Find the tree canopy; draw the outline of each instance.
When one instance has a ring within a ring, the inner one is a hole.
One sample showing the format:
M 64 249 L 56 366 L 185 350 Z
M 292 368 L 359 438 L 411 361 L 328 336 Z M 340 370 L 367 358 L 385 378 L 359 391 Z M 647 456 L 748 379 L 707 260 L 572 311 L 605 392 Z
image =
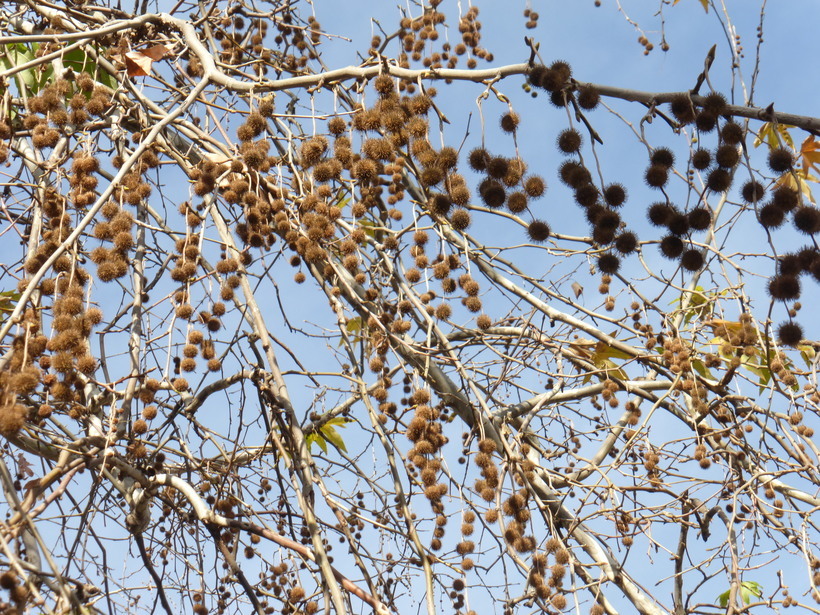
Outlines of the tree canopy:
M 820 613 L 820 555 L 818 455 L 817 325 L 810 316 L 820 277 L 820 209 L 816 204 L 820 119 L 807 114 L 808 47 L 785 51 L 769 41 L 769 25 L 795 19 L 785 3 L 676 0 L 641 2 L 508 3 L 413 0 L 405 4 L 288 0 L 96 2 L 8 2 L 0 6 L 0 159 L 3 163 L 0 292 L 0 488 L 0 599 L 4 613 L 529 613 L 766 613 L 792 606 Z M 595 77 L 577 67 L 601 65 Z

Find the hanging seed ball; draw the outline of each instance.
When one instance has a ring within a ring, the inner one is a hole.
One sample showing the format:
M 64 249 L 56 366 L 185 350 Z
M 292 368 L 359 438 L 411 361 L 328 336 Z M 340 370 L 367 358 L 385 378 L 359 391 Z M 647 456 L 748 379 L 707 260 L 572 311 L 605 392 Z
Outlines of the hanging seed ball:
M 647 168 L 645 175 L 645 181 L 650 187 L 657 188 L 661 188 L 668 182 L 668 173 L 667 168 L 661 165 L 655 165 L 653 164 Z
M 651 165 L 657 165 L 668 169 L 674 166 L 674 154 L 667 148 L 656 148 L 650 158 Z
M 567 154 L 577 153 L 580 149 L 582 144 L 582 137 L 575 129 L 566 129 L 560 133 L 557 139 L 557 145 L 560 151 Z
M 681 257 L 681 264 L 684 269 L 694 272 L 702 269 L 704 262 L 704 257 L 700 250 L 694 249 L 690 249 L 685 251 L 684 251 Z
M 601 255 L 598 260 L 598 268 L 602 273 L 613 274 L 617 272 L 620 266 L 620 259 L 614 254 L 608 252 Z
M 593 110 L 599 103 L 600 99 L 600 95 L 597 89 L 592 86 L 587 85 L 580 88 L 577 95 L 577 100 L 580 107 L 586 110 Z
M 545 221 L 535 220 L 528 225 L 527 231 L 531 240 L 538 243 L 542 243 L 548 239 L 550 232 L 550 227 Z
M 704 170 L 710 166 L 711 162 L 711 155 L 709 151 L 705 149 L 701 148 L 693 152 L 691 160 L 693 167 L 698 170 Z
M 752 180 L 743 185 L 741 191 L 741 195 L 744 201 L 748 203 L 755 203 L 762 199 L 765 194 L 765 191 L 763 187 L 759 182 Z
M 789 321 L 779 325 L 777 333 L 778 340 L 781 345 L 796 347 L 803 338 L 803 333 L 802 328 L 799 324 Z
M 730 145 L 738 145 L 743 141 L 744 133 L 743 127 L 735 122 L 729 121 L 724 124 L 720 133 L 720 137 L 723 143 Z
M 680 124 L 691 124 L 695 119 L 695 111 L 691 101 L 687 94 L 679 94 L 674 96 L 670 102 L 670 110 Z
M 637 249 L 638 241 L 637 236 L 632 231 L 627 231 L 618 236 L 615 240 L 615 247 L 620 253 L 625 255 L 633 252 Z
M 500 125 L 502 130 L 507 133 L 511 133 L 515 132 L 520 122 L 520 117 L 514 112 L 508 112 L 501 117 L 500 121 Z
M 777 173 L 784 173 L 792 168 L 794 161 L 793 152 L 787 148 L 777 148 L 770 151 L 768 158 L 768 164 L 771 170 Z

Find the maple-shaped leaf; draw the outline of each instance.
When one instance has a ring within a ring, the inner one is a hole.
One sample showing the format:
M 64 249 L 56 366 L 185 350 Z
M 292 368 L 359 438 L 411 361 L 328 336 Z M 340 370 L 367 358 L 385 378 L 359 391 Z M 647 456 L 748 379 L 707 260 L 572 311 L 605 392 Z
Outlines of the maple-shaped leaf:
M 808 172 L 813 170 L 816 172 L 820 171 L 820 146 L 820 142 L 817 142 L 814 135 L 810 135 L 803 141 L 799 154 L 802 160 L 802 166 L 804 171 L 808 174 Z
M 163 45 L 159 44 L 142 50 L 127 52 L 124 56 L 128 76 L 148 76 L 152 68 L 153 62 L 161 60 L 170 50 Z
M 769 122 L 763 123 L 754 140 L 754 148 L 758 147 L 765 142 L 772 149 L 780 148 L 780 138 L 790 147 L 794 148 L 794 142 L 788 130 L 789 126 L 784 124 Z

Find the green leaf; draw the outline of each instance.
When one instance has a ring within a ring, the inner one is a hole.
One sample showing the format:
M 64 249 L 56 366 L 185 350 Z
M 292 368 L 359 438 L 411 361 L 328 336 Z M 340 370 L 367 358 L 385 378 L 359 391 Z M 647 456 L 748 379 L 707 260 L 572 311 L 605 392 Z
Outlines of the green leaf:
M 717 600 L 721 608 L 727 608 L 730 595 L 730 589 L 717 596 Z
M 81 49 L 73 49 L 65 54 L 62 60 L 65 67 L 70 68 L 76 73 L 86 72 L 97 82 L 113 90 L 117 88 L 117 82 L 114 77 L 99 66 L 88 53 Z M 95 48 L 98 53 L 103 54 L 99 48 Z
M 759 583 L 752 581 L 745 581 L 741 583 L 741 599 L 746 604 L 750 604 L 753 598 L 760 598 L 762 595 L 762 587 Z

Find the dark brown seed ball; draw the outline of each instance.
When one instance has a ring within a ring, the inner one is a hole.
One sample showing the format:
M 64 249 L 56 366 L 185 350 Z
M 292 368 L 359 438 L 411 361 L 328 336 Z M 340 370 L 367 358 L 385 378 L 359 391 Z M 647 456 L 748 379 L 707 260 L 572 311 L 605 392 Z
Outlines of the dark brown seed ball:
M 651 165 L 658 165 L 667 169 L 671 168 L 674 164 L 675 158 L 673 152 L 667 148 L 658 148 L 651 154 L 650 161 Z
M 724 192 L 730 187 L 732 178 L 729 172 L 722 168 L 717 168 L 710 172 L 707 178 L 706 184 L 708 189 L 714 192 Z
M 720 137 L 723 143 L 730 145 L 737 145 L 743 140 L 744 134 L 744 130 L 742 126 L 732 121 L 724 123 L 720 133 Z
M 532 241 L 540 243 L 545 241 L 548 239 L 550 232 L 550 227 L 546 222 L 539 220 L 535 220 L 529 224 L 527 231 L 529 236 Z
M 708 111 L 715 116 L 717 116 L 723 113 L 727 105 L 726 99 L 724 95 L 718 92 L 712 92 L 705 96 L 703 104 L 704 110 Z
M 620 259 L 615 254 L 608 252 L 601 255 L 598 260 L 598 268 L 602 273 L 613 274 L 617 272 L 620 266 Z
M 677 210 L 670 204 L 662 202 L 658 202 L 651 205 L 648 210 L 648 218 L 651 224 L 659 227 L 666 226 L 668 222 Z
M 620 207 L 626 201 L 627 195 L 625 187 L 621 184 L 617 183 L 613 183 L 605 187 L 603 195 L 607 204 L 612 207 Z
M 488 161 L 489 161 L 490 157 L 487 151 L 483 148 L 476 148 L 471 151 L 468 156 L 468 165 L 475 171 L 480 172 L 486 170 Z
M 615 247 L 621 254 L 630 254 L 636 250 L 638 243 L 637 236 L 630 230 L 619 235 L 615 240 Z
M 796 228 L 802 232 L 808 234 L 816 234 L 820 229 L 820 210 L 813 206 L 804 206 L 795 210 L 793 221 Z
M 575 199 L 577 203 L 584 207 L 590 207 L 596 203 L 599 195 L 597 188 L 592 184 L 588 183 L 577 188 L 575 192 Z
M 545 182 L 541 177 L 533 175 L 528 177 L 524 180 L 524 190 L 530 198 L 537 198 L 543 195 L 546 189 Z
M 711 163 L 711 155 L 709 151 L 705 149 L 701 148 L 693 152 L 691 160 L 693 167 L 698 170 L 703 170 L 709 167 Z
M 783 173 L 792 168 L 794 162 L 794 158 L 791 150 L 787 148 L 778 148 L 770 151 L 768 158 L 768 164 L 771 170 L 777 173 Z
M 715 154 L 715 159 L 718 165 L 725 168 L 733 168 L 739 161 L 740 157 L 736 146 L 727 144 L 725 144 L 718 147 Z
M 674 235 L 668 235 L 661 239 L 660 247 L 662 254 L 666 257 L 672 259 L 676 259 L 682 254 L 684 247 L 683 241 L 678 237 Z
M 520 122 L 520 119 L 517 113 L 512 112 L 508 112 L 502 116 L 500 120 L 500 124 L 501 128 L 504 132 L 511 133 L 515 132 Z
M 566 129 L 560 133 L 557 139 L 557 143 L 559 150 L 567 154 L 577 153 L 581 148 L 582 140 L 580 133 L 573 129 Z
M 682 124 L 688 124 L 693 122 L 695 118 L 695 111 L 688 95 L 686 94 L 679 94 L 674 96 L 670 102 L 670 110 L 677 120 Z
M 582 86 L 579 90 L 577 96 L 578 103 L 581 108 L 587 110 L 593 110 L 599 103 L 600 99 L 600 95 L 597 89 L 592 86 Z
M 681 264 L 684 269 L 694 272 L 700 270 L 704 264 L 704 257 L 700 250 L 696 249 L 689 249 L 684 251 L 681 257 Z
M 650 187 L 657 188 L 661 188 L 668 182 L 668 172 L 666 168 L 660 165 L 652 165 L 645 171 L 645 181 Z
M 741 195 L 744 201 L 748 203 L 755 203 L 761 200 L 766 192 L 763 187 L 758 181 L 751 180 L 744 184 L 741 190 Z
M 782 300 L 791 300 L 799 298 L 801 290 L 799 279 L 796 275 L 791 275 L 784 274 L 774 276 L 769 280 L 768 289 L 770 295 L 773 299 Z
M 692 229 L 700 231 L 707 229 L 711 223 L 712 218 L 711 213 L 706 207 L 697 207 L 689 212 L 687 216 L 688 218 L 689 225 Z
M 792 211 L 799 203 L 799 196 L 796 191 L 786 186 L 780 186 L 773 191 L 772 198 L 772 203 L 785 211 Z
M 574 160 L 570 160 L 563 163 L 559 169 L 559 176 L 562 182 L 573 188 L 577 188 L 591 181 L 591 173 L 580 163 Z
M 498 208 L 504 205 L 506 197 L 506 193 L 502 185 L 498 181 L 488 179 L 483 181 L 479 186 L 479 193 L 484 203 L 491 208 Z
M 698 112 L 695 121 L 696 126 L 701 133 L 708 133 L 715 129 L 716 125 L 716 116 L 705 110 Z
M 507 206 L 511 213 L 520 213 L 526 210 L 528 205 L 527 196 L 523 192 L 517 191 L 510 194 L 507 200 Z
M 799 324 L 789 321 L 779 325 L 777 333 L 778 340 L 781 345 L 796 347 L 803 338 L 803 333 L 802 328 Z

